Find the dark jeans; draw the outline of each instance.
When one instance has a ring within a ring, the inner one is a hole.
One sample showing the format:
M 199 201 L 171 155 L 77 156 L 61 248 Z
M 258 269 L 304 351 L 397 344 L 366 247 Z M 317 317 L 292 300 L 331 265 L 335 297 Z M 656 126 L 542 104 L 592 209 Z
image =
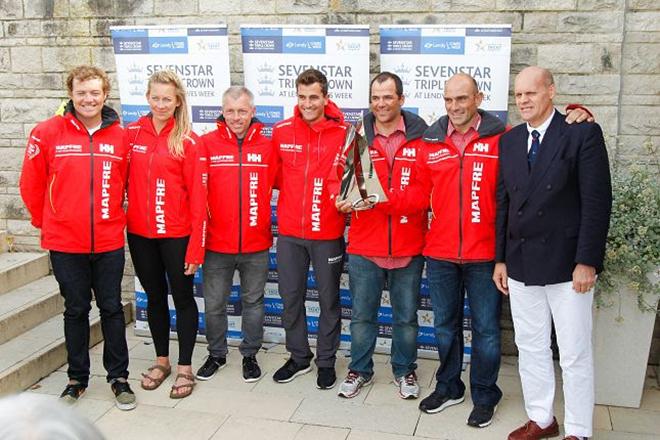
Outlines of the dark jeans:
M 464 395 L 465 386 L 460 377 L 464 350 L 462 325 L 463 321 L 464 291 L 467 291 L 472 319 L 472 347 L 470 377 L 470 383 L 472 399 L 475 405 L 495 406 L 502 397 L 502 392 L 496 384 L 500 365 L 501 350 L 500 343 L 500 326 L 501 296 L 492 280 L 494 262 L 456 264 L 451 262 L 427 258 L 427 274 L 434 315 L 434 323 L 440 366 L 436 374 L 436 391 L 453 399 Z
M 259 252 L 236 254 L 229 254 L 206 251 L 203 269 L 206 333 L 209 355 L 216 357 L 226 357 L 228 351 L 226 335 L 228 328 L 226 305 L 232 289 L 234 270 L 238 269 L 240 278 L 241 320 L 241 327 L 243 339 L 239 347 L 240 353 L 244 356 L 255 356 L 261 346 L 263 337 L 264 311 L 264 289 L 268 274 L 268 250 Z
M 193 275 L 184 275 L 184 261 L 189 237 L 175 238 L 148 238 L 128 233 L 128 243 L 135 271 L 147 295 L 147 318 L 157 357 L 169 357 L 170 316 L 168 302 L 168 280 L 176 312 L 176 326 L 179 348 L 178 364 L 185 366 L 190 365 L 198 328 L 198 309 L 193 292 Z
M 125 260 L 124 248 L 114 251 L 92 254 L 79 254 L 50 251 L 50 258 L 54 274 L 65 302 L 64 319 L 64 329 L 68 366 L 67 374 L 70 379 L 78 381 L 84 385 L 88 384 L 90 371 L 89 346 L 89 313 L 91 309 L 92 290 L 100 312 L 102 333 L 104 338 L 103 363 L 107 373 L 107 380 L 128 377 L 128 365 L 129 361 L 125 330 L 124 315 L 121 302 L 121 284 Z
M 311 260 L 316 278 L 320 311 L 316 351 L 316 366 L 322 368 L 333 368 L 336 360 L 336 352 L 339 346 L 341 326 L 340 318 L 339 283 L 342 270 L 345 245 L 343 237 L 332 240 L 307 240 L 286 236 L 278 236 L 277 247 L 278 286 L 284 307 L 282 321 L 285 329 L 286 347 L 295 362 L 302 365 L 309 364 L 313 356 L 309 345 L 305 303 L 306 299 L 308 270 Z
M 392 370 L 395 377 L 400 377 L 416 370 L 418 321 L 417 310 L 424 260 L 422 256 L 413 257 L 408 266 L 396 269 L 383 269 L 373 262 L 360 256 L 351 254 L 349 260 L 349 283 L 352 300 L 351 337 L 351 361 L 348 368 L 367 377 L 373 376 L 373 355 L 377 340 L 378 330 L 378 315 L 381 304 L 381 298 L 386 278 L 388 282 L 392 312 L 392 335 L 391 358 Z

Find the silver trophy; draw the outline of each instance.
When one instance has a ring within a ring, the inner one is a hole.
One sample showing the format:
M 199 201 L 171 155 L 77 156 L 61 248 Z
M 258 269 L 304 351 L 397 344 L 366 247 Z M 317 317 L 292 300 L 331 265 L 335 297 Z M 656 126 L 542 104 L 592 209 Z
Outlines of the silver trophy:
M 370 155 L 366 139 L 359 133 L 353 125 L 350 125 L 347 131 L 342 153 L 346 160 L 345 166 L 342 178 L 340 196 L 340 200 L 350 200 L 353 210 L 363 210 L 373 208 L 376 203 L 383 202 L 388 200 L 379 180 Z

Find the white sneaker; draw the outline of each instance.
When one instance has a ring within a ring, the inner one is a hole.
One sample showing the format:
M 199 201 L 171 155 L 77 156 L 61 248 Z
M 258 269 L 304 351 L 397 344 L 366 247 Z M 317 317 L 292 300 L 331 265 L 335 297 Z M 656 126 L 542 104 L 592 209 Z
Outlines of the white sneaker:
M 338 396 L 346 398 L 352 398 L 358 395 L 362 387 L 371 384 L 371 378 L 368 379 L 356 372 L 348 370 L 349 371 L 345 379 L 341 384 L 339 388 Z
M 418 398 L 420 389 L 418 384 L 416 375 L 415 371 L 408 373 L 407 375 L 395 378 L 395 383 L 399 389 L 399 394 L 401 398 L 406 399 L 414 399 Z

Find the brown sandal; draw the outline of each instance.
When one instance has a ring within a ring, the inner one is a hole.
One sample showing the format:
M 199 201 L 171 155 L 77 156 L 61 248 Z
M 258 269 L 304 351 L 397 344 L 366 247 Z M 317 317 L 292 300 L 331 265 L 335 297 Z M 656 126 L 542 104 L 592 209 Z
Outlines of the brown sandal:
M 178 373 L 176 377 L 175 381 L 180 378 L 188 379 L 190 383 L 180 385 L 176 385 L 176 384 L 171 387 L 171 391 L 169 397 L 172 399 L 179 399 L 184 398 L 188 396 L 192 393 L 194 386 L 196 385 L 194 376 L 190 374 L 182 373 Z M 182 388 L 188 388 L 188 391 L 180 394 L 176 392 Z
M 141 383 L 141 387 L 146 390 L 154 390 L 158 388 L 166 378 L 170 376 L 171 372 L 171 367 L 165 367 L 161 365 L 156 364 L 147 369 L 149 373 L 153 370 L 157 370 L 163 373 L 162 377 L 156 378 L 153 377 L 148 374 L 142 373 L 142 377 L 150 380 L 152 384 L 150 385 L 145 385 L 143 380 Z

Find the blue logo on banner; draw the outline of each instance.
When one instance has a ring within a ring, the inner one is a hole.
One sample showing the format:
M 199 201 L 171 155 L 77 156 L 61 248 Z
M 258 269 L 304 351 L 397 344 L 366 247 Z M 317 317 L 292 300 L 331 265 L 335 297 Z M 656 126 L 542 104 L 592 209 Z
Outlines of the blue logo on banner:
M 227 35 L 227 27 L 211 28 L 207 28 L 201 27 L 203 28 L 190 28 L 186 31 L 188 36 L 223 36 Z
M 118 38 L 113 38 L 113 46 L 115 54 L 144 54 L 149 53 L 148 44 L 148 38 L 144 37 L 120 37 Z
M 270 252 L 269 253 L 269 269 L 276 269 L 277 263 L 276 257 L 276 253 Z
M 149 53 L 156 54 L 170 54 L 175 53 L 179 54 L 188 53 L 188 42 L 187 37 L 149 37 Z
M 148 105 L 121 105 L 122 120 L 124 124 L 136 121 L 141 117 L 149 113 L 150 109 Z
M 319 323 L 319 317 L 309 316 L 307 318 L 307 322 L 308 332 L 311 333 L 316 334 L 318 333 Z
M 340 289 L 339 294 L 340 292 L 340 303 L 342 306 L 346 306 L 350 307 L 352 304 L 351 296 L 350 294 L 350 290 L 346 289 Z
M 146 293 L 137 291 L 135 296 L 136 300 L 136 307 L 146 309 L 147 305 L 147 297 Z
M 214 123 L 219 116 L 221 112 L 221 108 L 218 106 L 192 106 L 192 119 L 193 123 Z
M 361 120 L 363 115 L 367 113 L 369 109 L 363 108 L 341 108 L 342 111 L 347 122 L 354 124 Z
M 128 29 L 111 29 L 111 35 L 113 39 L 124 37 L 129 38 L 148 37 L 148 29 L 142 28 L 130 28 Z
M 509 37 L 512 35 L 512 31 L 510 27 L 505 27 L 501 28 L 466 28 L 466 36 L 499 37 Z
M 420 53 L 420 47 L 421 37 L 398 36 L 392 37 L 386 37 L 381 34 L 381 39 L 380 43 L 381 53 L 385 54 L 396 53 L 401 53 L 416 54 Z
M 238 285 L 232 285 L 229 298 L 229 301 L 236 301 L 240 299 L 240 286 Z
M 443 54 L 460 55 L 464 54 L 465 48 L 465 37 L 421 37 L 421 54 Z
M 284 118 L 284 108 L 281 106 L 261 106 L 257 105 L 256 108 L 256 116 L 262 123 L 267 124 L 273 124 L 280 121 Z
M 326 28 L 326 36 L 369 36 L 369 28 Z
M 415 107 L 403 107 L 403 109 L 414 114 L 418 115 L 419 113 L 419 108 Z
M 391 324 L 393 319 L 392 311 L 391 307 L 379 307 L 378 314 L 378 323 L 380 323 Z
M 282 36 L 282 28 L 270 27 L 260 27 L 258 28 L 241 28 L 241 35 L 244 36 Z
M 281 299 L 275 298 L 264 298 L 264 313 L 272 315 L 281 315 L 284 307 Z
M 421 37 L 421 28 L 415 27 L 410 27 L 408 28 L 380 28 L 380 34 L 381 38 L 386 37 Z
M 435 344 L 435 332 L 433 327 L 424 327 L 420 326 L 418 329 L 418 333 L 417 340 L 418 344 Z
M 308 53 L 321 54 L 325 54 L 325 37 L 321 36 L 283 36 L 282 41 L 283 53 L 300 53 L 304 54 Z
M 243 53 L 282 53 L 282 36 L 257 36 L 243 35 L 242 40 L 242 47 Z

